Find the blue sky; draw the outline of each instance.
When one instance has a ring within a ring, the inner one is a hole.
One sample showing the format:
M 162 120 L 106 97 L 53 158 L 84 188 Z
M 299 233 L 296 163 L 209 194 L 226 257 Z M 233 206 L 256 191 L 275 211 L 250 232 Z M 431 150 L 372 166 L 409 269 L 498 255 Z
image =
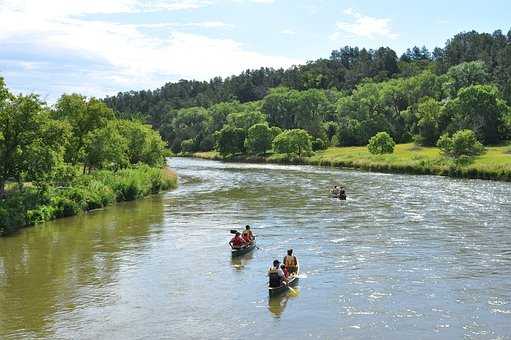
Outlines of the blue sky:
M 332 50 L 347 45 L 371 48 L 388 45 L 400 54 L 408 47 L 425 45 L 431 49 L 437 46 L 443 47 L 447 39 L 459 32 L 474 29 L 481 32 L 492 32 L 499 28 L 506 34 L 511 28 L 511 2 L 502 0 L 488 2 L 467 0 L 463 1 L 431 0 L 427 1 L 309 0 L 48 0 L 0 0 L 0 74 L 14 92 L 35 92 L 52 104 L 62 93 L 80 92 L 84 95 L 102 97 L 123 91 L 161 87 L 165 82 L 183 79 L 207 79 L 219 75 L 224 77 L 246 69 L 264 66 L 285 67 L 321 57 L 328 57 Z

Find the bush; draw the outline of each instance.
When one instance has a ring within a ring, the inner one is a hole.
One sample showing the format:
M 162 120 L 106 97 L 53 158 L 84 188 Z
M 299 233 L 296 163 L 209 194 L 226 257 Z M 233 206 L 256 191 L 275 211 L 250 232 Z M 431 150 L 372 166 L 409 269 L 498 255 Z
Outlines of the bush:
M 185 153 L 191 153 L 195 151 L 196 151 L 196 144 L 194 140 L 192 139 L 187 139 L 181 142 L 181 151 Z
M 85 210 L 90 210 L 103 207 L 115 201 L 122 201 L 133 200 L 149 194 L 176 187 L 177 181 L 176 175 L 168 169 L 153 168 L 146 165 L 141 165 L 134 168 L 124 169 L 117 172 L 105 171 L 96 171 L 91 174 L 77 176 L 68 188 L 53 188 L 48 185 L 46 189 L 30 188 L 10 193 L 5 199 L 0 200 L 0 235 L 8 234 L 23 226 L 40 223 L 56 218 L 76 215 Z
M 469 157 L 481 154 L 484 150 L 483 146 L 477 139 L 475 133 L 471 130 L 460 130 L 455 133 L 451 138 L 446 134 L 442 135 L 439 139 L 437 145 L 445 155 L 451 158 L 459 160 L 466 163 L 467 160 L 466 157 Z M 466 160 L 463 160 L 464 156 Z
M 386 132 L 378 132 L 377 134 L 369 139 L 368 149 L 370 153 L 374 154 L 378 154 L 393 153 L 394 151 L 395 143 L 391 136 Z
M 312 143 L 312 150 L 315 151 L 322 150 L 326 149 L 327 145 L 322 139 L 318 138 L 316 138 Z

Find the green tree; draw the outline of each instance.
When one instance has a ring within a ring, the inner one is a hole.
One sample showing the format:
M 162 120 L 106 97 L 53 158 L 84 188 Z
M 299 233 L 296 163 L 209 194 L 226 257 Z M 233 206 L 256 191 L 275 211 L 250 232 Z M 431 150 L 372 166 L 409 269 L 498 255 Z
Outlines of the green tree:
M 305 130 L 301 129 L 293 129 L 289 130 L 286 130 L 277 136 L 273 141 L 273 148 L 275 152 L 280 153 L 284 153 L 289 156 L 293 155 L 297 155 L 299 157 L 305 156 L 311 153 L 312 149 L 311 136 Z
M 181 151 L 181 141 L 188 139 L 195 139 L 198 146 L 208 134 L 210 130 L 210 126 L 212 119 L 207 110 L 199 107 L 192 107 L 190 108 L 182 109 L 177 112 L 176 116 L 173 120 L 171 126 L 173 138 L 173 142 L 171 146 L 172 150 L 177 153 Z
M 500 142 L 501 138 L 499 133 L 499 129 L 503 123 L 504 114 L 508 111 L 508 107 L 500 98 L 498 89 L 492 85 L 473 85 L 460 90 L 454 104 L 457 110 L 455 119 L 459 129 L 469 129 L 474 131 L 478 139 L 485 144 L 492 144 Z
M 144 163 L 153 166 L 160 166 L 164 164 L 165 158 L 168 154 L 165 142 L 161 138 L 158 132 L 153 130 L 150 125 L 147 125 L 135 120 L 118 120 L 111 122 L 116 128 L 122 136 L 126 139 L 128 147 L 127 152 L 128 159 L 130 164 Z
M 216 144 L 216 148 L 219 153 L 224 156 L 239 153 L 244 151 L 244 143 L 246 134 L 244 129 L 238 128 L 228 125 L 227 125 L 219 131 L 215 133 Z
M 125 167 L 129 164 L 128 149 L 128 141 L 120 133 L 115 123 L 113 123 L 93 131 L 88 134 L 85 139 L 85 166 L 88 166 L 89 171 L 94 168 L 104 169 L 103 168 L 118 170 Z
M 281 133 L 282 133 L 282 129 L 280 127 L 276 126 L 273 126 L 270 128 L 272 136 L 272 142 L 273 140 L 273 139 Z
M 394 151 L 395 143 L 392 137 L 386 132 L 379 132 L 374 136 L 370 138 L 368 145 L 368 150 L 373 154 L 378 154 L 393 153 Z
M 485 64 L 481 61 L 473 61 L 471 62 L 465 62 L 450 68 L 447 73 L 448 81 L 444 84 L 446 91 L 450 96 L 455 97 L 460 89 L 466 87 L 478 84 L 483 84 L 489 81 L 490 77 Z
M 269 128 L 267 124 L 260 123 L 254 125 L 248 129 L 247 136 L 244 143 L 245 148 L 248 152 L 256 154 L 262 154 L 272 147 L 272 143 L 273 137 L 271 129 Z
M 35 95 L 27 95 L 13 96 L 3 90 L 0 81 L 0 93 L 4 92 L 4 99 L 0 98 L 0 197 L 5 194 L 5 184 L 7 180 L 15 180 L 21 185 L 26 180 L 39 181 L 50 175 L 57 164 L 62 162 L 64 147 L 68 140 L 70 127 L 66 124 L 52 120 L 49 114 Z
M 94 98 L 87 99 L 86 97 L 76 94 L 64 95 L 58 100 L 54 114 L 57 119 L 68 121 L 72 129 L 72 138 L 66 152 L 66 161 L 75 164 L 84 160 L 85 137 L 93 130 L 106 126 L 107 123 L 115 118 L 114 112 L 103 102 Z
M 455 133 L 451 138 L 446 134 L 442 135 L 438 140 L 437 145 L 442 151 L 446 156 L 456 159 L 473 156 L 481 154 L 484 150 L 483 146 L 477 139 L 476 135 L 473 131 L 469 130 L 460 130 Z
M 439 102 L 432 98 L 427 97 L 418 105 L 417 114 L 417 126 L 418 138 L 417 142 L 422 145 L 429 146 L 434 146 L 439 137 L 441 133 L 440 126 L 440 118 L 442 110 L 442 106 Z
M 259 111 L 246 111 L 242 112 L 237 112 L 229 114 L 226 119 L 228 124 L 234 127 L 243 129 L 247 131 L 253 125 L 266 122 L 266 118 L 265 118 L 264 114 Z
M 269 123 L 273 126 L 278 126 L 284 129 L 290 129 L 295 127 L 295 115 L 294 117 L 295 104 L 291 98 L 293 91 L 283 87 L 279 87 L 271 90 L 269 94 L 263 100 L 262 110 L 266 115 Z

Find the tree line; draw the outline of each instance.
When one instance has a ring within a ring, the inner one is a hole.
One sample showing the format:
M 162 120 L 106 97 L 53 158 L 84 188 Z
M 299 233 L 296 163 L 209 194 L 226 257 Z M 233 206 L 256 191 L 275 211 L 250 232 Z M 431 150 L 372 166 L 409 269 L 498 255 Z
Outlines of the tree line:
M 245 71 L 240 74 L 223 79 L 219 77 L 207 81 L 181 80 L 175 83 L 168 83 L 159 89 L 127 92 L 103 99 L 108 106 L 124 115 L 143 117 L 158 129 L 171 112 L 188 107 L 200 107 L 209 108 L 215 104 L 234 101 L 244 103 L 262 100 L 273 88 L 281 86 L 300 91 L 312 89 L 329 90 L 336 90 L 349 95 L 362 83 L 369 81 L 376 83 L 394 79 L 416 76 L 427 70 L 438 76 L 446 74 L 450 68 L 465 62 L 480 61 L 486 66 L 487 81 L 495 85 L 498 89 L 502 98 L 509 102 L 511 98 L 511 30 L 506 34 L 499 30 L 490 34 L 473 31 L 460 33 L 448 40 L 443 48 L 436 48 L 431 52 L 425 47 L 412 47 L 399 57 L 392 49 L 383 47 L 375 50 L 347 46 L 333 51 L 329 58 L 323 58 L 285 69 L 263 68 Z
M 63 95 L 54 106 L 48 106 L 35 95 L 14 95 L 5 87 L 4 80 L 0 78 L 0 236 L 14 231 L 22 227 L 61 217 L 75 215 L 83 211 L 100 208 L 117 201 L 131 200 L 176 186 L 176 179 L 174 174 L 161 168 L 168 153 L 167 144 L 151 126 L 135 119 L 120 119 L 103 101 L 93 98 L 87 98 L 77 94 Z
M 379 82 L 366 80 L 357 85 L 353 91 L 348 92 L 331 89 L 310 89 L 301 91 L 285 87 L 272 88 L 261 100 L 242 103 L 238 101 L 221 102 L 207 107 L 193 107 L 171 110 L 164 116 L 159 128 L 162 135 L 168 142 L 173 152 L 190 153 L 215 149 L 224 155 L 240 153 L 260 154 L 272 149 L 278 153 L 286 145 L 301 143 L 298 153 L 321 149 L 330 146 L 343 146 L 366 145 L 371 137 L 380 132 L 386 132 L 398 143 L 414 141 L 419 145 L 434 146 L 443 134 L 451 135 L 461 130 L 472 130 L 479 141 L 484 144 L 496 144 L 511 138 L 511 109 L 500 88 L 492 78 L 487 66 L 483 61 L 462 62 L 448 69 L 446 73 L 438 75 L 428 69 L 409 77 L 402 77 Z M 298 142 L 298 136 L 306 137 L 310 142 Z

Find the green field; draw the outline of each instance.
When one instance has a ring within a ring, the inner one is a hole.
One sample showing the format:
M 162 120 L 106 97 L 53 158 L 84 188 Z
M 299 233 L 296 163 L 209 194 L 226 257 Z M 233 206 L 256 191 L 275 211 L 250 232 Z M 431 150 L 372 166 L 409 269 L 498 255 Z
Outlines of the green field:
M 258 162 L 305 164 L 353 168 L 381 172 L 424 174 L 431 174 L 455 177 L 489 179 L 507 181 L 511 181 L 511 145 L 488 147 L 485 153 L 474 158 L 470 164 L 463 166 L 456 165 L 450 160 L 442 156 L 439 148 L 429 147 L 421 147 L 411 143 L 409 144 L 397 144 L 393 154 L 377 155 L 370 154 L 366 146 L 354 147 L 333 147 L 315 153 L 310 157 L 306 157 L 302 159 L 291 159 L 284 155 L 278 154 L 272 154 L 265 157 L 240 155 L 225 160 L 216 151 L 195 153 L 195 157 L 207 159 Z

